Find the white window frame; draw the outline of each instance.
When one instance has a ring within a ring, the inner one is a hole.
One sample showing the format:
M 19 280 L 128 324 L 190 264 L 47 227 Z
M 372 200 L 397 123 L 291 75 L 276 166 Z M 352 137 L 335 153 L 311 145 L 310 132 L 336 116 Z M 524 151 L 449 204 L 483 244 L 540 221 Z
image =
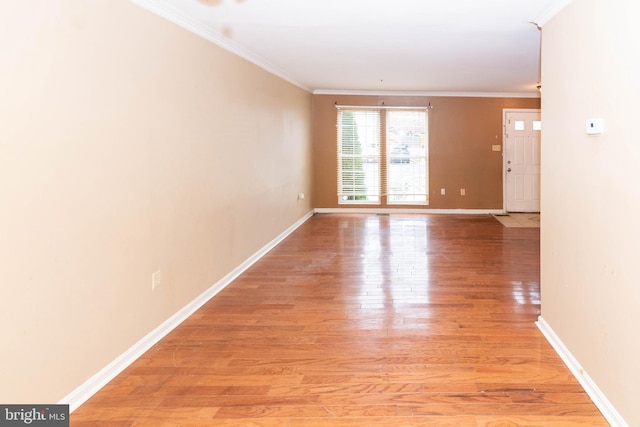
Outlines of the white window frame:
M 423 206 L 429 204 L 429 188 L 428 109 L 424 107 L 399 107 L 337 106 L 336 130 L 337 168 L 337 187 L 338 204 L 343 205 L 384 205 L 393 206 L 398 205 Z M 397 177 L 397 156 L 393 156 L 392 151 L 397 145 L 397 137 L 395 140 L 387 127 L 388 110 L 401 110 L 415 112 L 421 111 L 425 113 L 424 129 L 419 130 L 420 138 L 417 143 L 406 143 L 409 154 L 405 165 L 400 165 L 403 169 L 405 185 L 399 185 Z M 345 128 L 344 112 L 362 115 L 352 123 L 353 131 Z M 411 177 L 408 164 L 413 164 L 417 174 Z M 371 114 L 378 118 L 371 123 L 361 117 L 371 118 Z M 350 147 L 349 142 L 360 145 Z M 344 170 L 345 164 L 353 168 Z M 406 191 L 396 192 L 401 188 Z M 405 190 L 408 184 L 410 191 Z M 364 141 L 360 141 L 361 135 Z

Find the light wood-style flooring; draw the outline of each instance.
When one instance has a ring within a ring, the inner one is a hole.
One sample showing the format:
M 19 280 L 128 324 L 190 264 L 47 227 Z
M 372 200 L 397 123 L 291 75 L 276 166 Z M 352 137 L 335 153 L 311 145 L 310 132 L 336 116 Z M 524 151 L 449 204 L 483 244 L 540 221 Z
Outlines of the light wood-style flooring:
M 601 414 L 535 326 L 540 311 L 539 228 L 506 228 L 489 215 L 319 214 L 314 216 L 71 415 L 71 426 L 307 426 L 396 426 L 608 426 Z

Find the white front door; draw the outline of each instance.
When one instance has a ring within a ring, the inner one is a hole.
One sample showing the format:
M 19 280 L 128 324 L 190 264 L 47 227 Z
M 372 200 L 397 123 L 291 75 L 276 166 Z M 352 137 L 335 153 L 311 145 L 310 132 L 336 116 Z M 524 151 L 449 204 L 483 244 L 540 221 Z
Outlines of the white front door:
M 510 212 L 540 212 L 540 136 L 541 132 L 540 110 L 505 110 L 504 119 L 505 139 L 505 146 L 503 158 L 505 211 Z

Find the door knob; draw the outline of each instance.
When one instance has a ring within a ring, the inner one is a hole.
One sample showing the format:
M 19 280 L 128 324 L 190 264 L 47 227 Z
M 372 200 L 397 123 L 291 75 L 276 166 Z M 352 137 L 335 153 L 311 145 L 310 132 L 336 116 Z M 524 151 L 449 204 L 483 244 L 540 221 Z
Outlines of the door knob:
M 511 168 L 509 168 L 508 167 L 507 172 L 511 172 Z

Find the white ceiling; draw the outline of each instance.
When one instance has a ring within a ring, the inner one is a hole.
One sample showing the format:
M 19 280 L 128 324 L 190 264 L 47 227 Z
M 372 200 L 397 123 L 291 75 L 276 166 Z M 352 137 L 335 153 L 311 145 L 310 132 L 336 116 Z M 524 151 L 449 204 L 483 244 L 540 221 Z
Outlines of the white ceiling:
M 540 74 L 540 31 L 536 25 L 562 8 L 567 0 L 132 0 L 137 3 L 220 45 L 305 89 L 319 93 L 385 93 L 394 92 L 417 93 L 514 94 L 535 96 Z

